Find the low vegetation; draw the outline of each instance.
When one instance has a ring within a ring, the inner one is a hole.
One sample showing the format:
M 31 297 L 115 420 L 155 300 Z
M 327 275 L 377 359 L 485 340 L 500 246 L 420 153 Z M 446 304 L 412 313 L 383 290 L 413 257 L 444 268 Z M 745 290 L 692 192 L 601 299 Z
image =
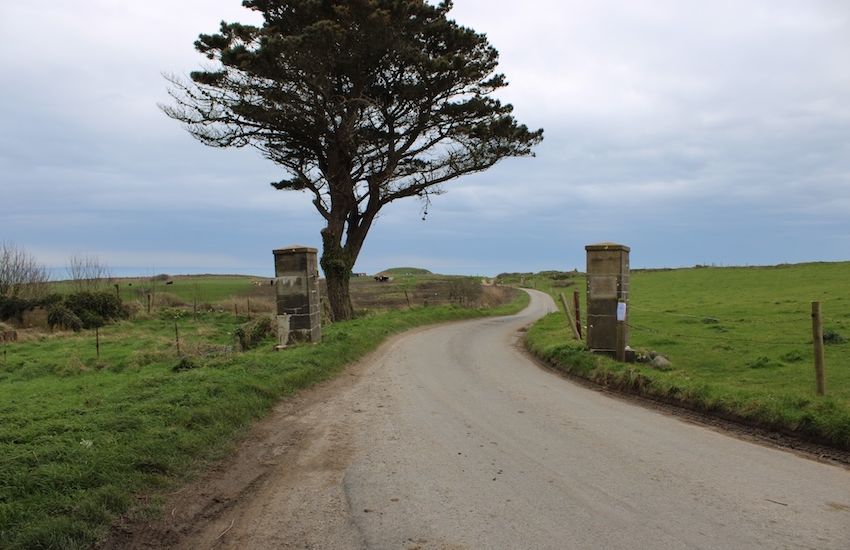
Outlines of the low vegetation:
M 850 450 L 850 346 L 844 336 L 850 334 L 850 263 L 824 263 L 745 268 L 699 268 L 632 272 L 630 306 L 630 345 L 640 351 L 657 351 L 670 359 L 672 367 L 663 371 L 641 364 L 622 364 L 584 352 L 582 345 L 571 339 L 563 314 L 550 315 L 532 327 L 527 334 L 528 347 L 537 355 L 568 372 L 604 384 L 811 439 Z M 825 320 L 826 396 L 815 395 L 810 305 L 813 300 L 822 301 Z M 556 278 L 527 275 L 525 284 L 550 292 L 554 297 L 565 290 L 556 286 Z M 584 295 L 584 276 L 574 274 L 575 287 Z
M 9 296 L 0 296 L 0 320 L 21 324 L 25 324 L 25 316 L 29 313 L 42 311 L 47 325 L 50 329 L 63 329 L 75 331 L 100 327 L 108 323 L 129 317 L 129 311 L 116 295 L 106 292 L 77 291 L 69 294 L 52 293 L 42 297 L 27 299 Z
M 377 347 L 388 336 L 418 325 L 519 311 L 528 299 L 524 293 L 514 293 L 509 303 L 489 309 L 445 305 L 424 307 L 420 304 L 365 314 L 356 319 L 324 327 L 324 341 L 318 345 L 298 345 L 276 353 L 267 315 L 235 315 L 231 310 L 194 312 L 188 307 L 163 307 L 101 328 L 99 354 L 92 331 L 43 333 L 23 331 L 21 341 L 3 346 L 0 367 L 0 548 L 87 548 L 99 538 L 117 515 L 130 511 L 135 514 L 156 513 L 162 496 L 206 463 L 227 454 L 252 422 L 266 413 L 278 399 L 338 373 L 345 365 Z M 250 292 L 250 279 L 217 281 L 211 279 L 203 283 L 214 289 L 237 283 Z
M 390 268 L 382 271 L 376 275 L 385 275 L 389 276 L 400 275 L 431 275 L 432 273 L 428 270 L 420 268 L 410 267 L 398 267 L 394 268 Z

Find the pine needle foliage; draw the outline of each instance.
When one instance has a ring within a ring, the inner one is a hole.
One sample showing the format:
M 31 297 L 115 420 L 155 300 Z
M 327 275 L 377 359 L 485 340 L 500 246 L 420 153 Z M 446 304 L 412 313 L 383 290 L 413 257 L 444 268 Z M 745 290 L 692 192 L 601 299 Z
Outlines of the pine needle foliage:
M 161 107 L 167 115 L 181 122 L 195 138 L 212 147 L 253 147 L 282 168 L 287 177 L 271 184 L 277 189 L 307 192 L 326 223 L 322 233 L 321 265 L 327 278 L 329 299 L 335 320 L 350 319 L 353 313 L 347 282 L 373 221 L 384 206 L 404 197 L 418 197 L 428 203 L 430 195 L 441 192 L 440 185 L 458 177 L 488 169 L 504 157 L 532 156 L 532 147 L 542 140 L 542 130 L 531 131 L 512 117 L 512 106 L 493 97 L 493 93 L 507 85 L 504 75 L 497 73 L 498 53 L 485 36 L 448 19 L 451 1 L 433 5 L 423 0 L 245 0 L 243 6 L 263 14 L 262 26 L 223 22 L 218 33 L 200 35 L 194 46 L 213 64 L 190 75 L 189 81 L 169 76 L 174 104 Z

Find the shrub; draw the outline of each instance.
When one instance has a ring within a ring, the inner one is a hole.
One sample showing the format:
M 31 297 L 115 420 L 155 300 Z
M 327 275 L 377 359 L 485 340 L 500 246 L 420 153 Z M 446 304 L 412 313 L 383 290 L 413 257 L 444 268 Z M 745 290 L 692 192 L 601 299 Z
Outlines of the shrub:
M 81 310 L 78 316 L 82 322 L 83 328 L 89 329 L 101 327 L 107 324 L 107 320 L 102 316 L 94 312 L 87 310 Z
M 482 291 L 482 287 L 480 283 L 477 279 L 467 278 L 455 278 L 449 284 L 449 299 L 454 303 L 465 305 L 475 302 L 481 295 Z
M 0 296 L 0 319 L 5 320 L 16 320 L 21 323 L 23 313 L 27 310 L 35 307 L 31 300 L 29 300 L 13 296 Z
M 537 274 L 540 276 L 545 277 L 550 279 L 554 281 L 561 281 L 569 279 L 574 275 L 574 273 L 559 271 L 552 270 L 548 271 L 542 271 Z
M 275 328 L 271 317 L 263 316 L 248 322 L 236 329 L 235 334 L 241 349 L 244 351 L 254 348 L 263 340 L 267 337 L 275 334 Z
M 40 307 L 44 307 L 48 308 L 52 305 L 61 302 L 62 298 L 59 294 L 50 294 L 40 298 L 32 298 L 28 299 L 15 296 L 0 296 L 0 320 L 14 320 L 22 323 L 24 312 Z
M 76 314 L 63 304 L 57 303 L 49 306 L 47 310 L 48 318 L 48 324 L 51 329 L 58 327 L 79 332 L 83 327 L 83 322 Z
M 70 294 L 64 299 L 65 306 L 80 318 L 84 328 L 94 328 L 116 320 L 127 318 L 128 314 L 120 299 L 110 292 L 92 292 L 84 291 Z

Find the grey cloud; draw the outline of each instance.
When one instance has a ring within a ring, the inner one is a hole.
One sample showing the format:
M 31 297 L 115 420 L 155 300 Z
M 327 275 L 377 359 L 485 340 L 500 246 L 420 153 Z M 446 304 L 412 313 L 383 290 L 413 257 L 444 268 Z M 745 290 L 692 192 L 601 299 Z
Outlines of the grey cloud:
M 637 265 L 685 265 L 695 263 L 753 263 L 850 257 L 850 68 L 850 10 L 845 2 L 762 0 L 735 2 L 660 0 L 643 2 L 552 0 L 527 3 L 457 0 L 453 17 L 487 34 L 502 54 L 502 69 L 512 83 L 503 95 L 523 123 L 547 129 L 536 159 L 506 160 L 487 172 L 446 185 L 447 194 L 435 198 L 427 221 L 421 222 L 421 203 L 395 204 L 381 216 L 366 247 L 361 268 L 380 269 L 405 258 L 472 272 L 580 265 L 583 243 L 617 238 L 635 245 Z M 250 265 L 266 265 L 266 248 L 295 240 L 317 244 L 320 221 L 304 195 L 273 192 L 266 183 L 281 177 L 278 169 L 252 152 L 205 149 L 157 111 L 156 102 L 168 101 L 160 71 L 184 73 L 201 64 L 191 45 L 198 33 L 215 31 L 221 19 L 246 21 L 250 14 L 232 0 L 128 3 L 85 0 L 66 4 L 48 2 L 6 3 L 0 10 L 0 27 L 17 54 L 0 58 L 0 68 L 13 84 L 0 89 L 0 187 L 10 208 L 0 213 L 0 233 L 56 256 L 65 247 L 101 249 L 124 262 L 126 250 L 152 261 L 151 242 L 160 244 L 165 258 L 214 259 L 223 249 Z M 11 21 L 39 21 L 38 32 Z M 163 221 L 148 220 L 152 211 Z

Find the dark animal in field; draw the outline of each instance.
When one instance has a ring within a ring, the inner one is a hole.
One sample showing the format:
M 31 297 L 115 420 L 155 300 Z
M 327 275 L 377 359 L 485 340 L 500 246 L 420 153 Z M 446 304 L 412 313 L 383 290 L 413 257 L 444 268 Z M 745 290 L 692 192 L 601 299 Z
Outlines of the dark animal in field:
M 387 276 L 375 276 L 374 279 L 378 282 L 389 282 L 391 279 L 391 277 Z

